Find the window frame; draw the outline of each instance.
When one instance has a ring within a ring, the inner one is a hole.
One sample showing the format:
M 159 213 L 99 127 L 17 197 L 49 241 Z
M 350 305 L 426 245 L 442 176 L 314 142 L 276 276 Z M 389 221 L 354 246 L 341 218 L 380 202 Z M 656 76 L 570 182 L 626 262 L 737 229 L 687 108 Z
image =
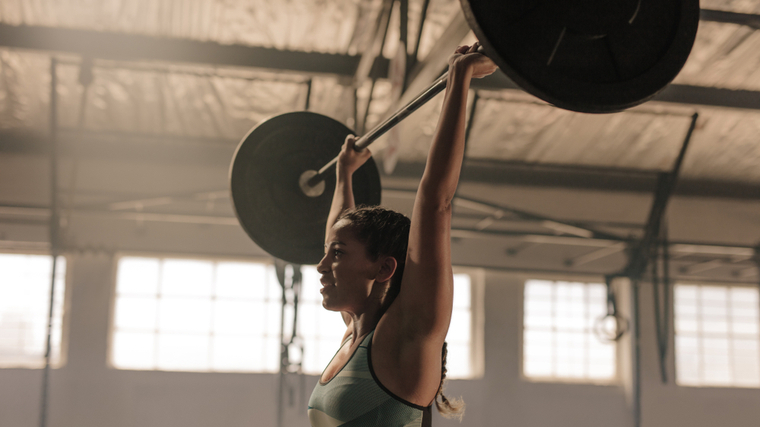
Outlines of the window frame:
M 676 327 L 677 323 L 676 304 L 676 287 L 680 285 L 683 286 L 696 286 L 700 288 L 704 286 L 732 288 L 741 288 L 754 289 L 758 291 L 758 299 L 760 303 L 760 290 L 757 285 L 746 283 L 738 283 L 699 280 L 674 280 L 673 284 L 669 289 L 672 306 L 670 307 L 672 315 L 668 320 L 670 329 L 669 339 L 669 345 L 672 350 L 668 366 L 672 367 L 673 377 L 674 384 L 678 387 L 683 387 L 689 389 L 712 389 L 735 390 L 760 390 L 760 384 L 753 386 L 714 384 L 684 384 L 679 381 L 678 366 L 677 332 Z M 758 307 L 758 335 L 760 338 L 760 307 Z M 758 364 L 760 364 L 760 353 L 758 359 Z
M 172 372 L 206 374 L 227 374 L 250 375 L 271 374 L 272 372 L 263 370 L 247 371 L 188 370 L 175 370 L 132 368 L 121 368 L 114 365 L 114 349 L 116 310 L 118 269 L 120 259 L 127 257 L 150 258 L 156 258 L 160 260 L 171 259 L 192 260 L 216 262 L 236 262 L 259 263 L 269 266 L 274 266 L 274 261 L 272 257 L 260 256 L 210 255 L 193 253 L 188 253 L 141 251 L 118 251 L 113 254 L 112 261 L 111 282 L 109 287 L 108 328 L 106 340 L 106 367 L 111 370 L 120 371 L 151 372 Z
M 556 275 L 543 273 L 539 274 L 528 274 L 522 273 L 517 275 L 517 280 L 521 283 L 519 295 L 521 301 L 519 305 L 518 348 L 519 380 L 527 383 L 581 385 L 607 387 L 621 385 L 623 380 L 621 361 L 621 354 L 623 350 L 621 339 L 613 344 L 615 351 L 615 375 L 607 379 L 579 378 L 535 377 L 525 375 L 525 350 L 524 346 L 525 320 L 525 293 L 527 282 L 533 280 L 557 282 L 569 282 L 589 284 L 600 284 L 605 285 L 604 277 L 585 275 L 571 276 L 558 274 Z

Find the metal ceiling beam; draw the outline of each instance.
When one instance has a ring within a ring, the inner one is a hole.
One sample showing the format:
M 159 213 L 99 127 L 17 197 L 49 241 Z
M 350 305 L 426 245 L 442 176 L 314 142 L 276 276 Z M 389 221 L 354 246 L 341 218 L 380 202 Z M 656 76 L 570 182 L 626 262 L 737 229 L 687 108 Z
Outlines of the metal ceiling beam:
M 270 48 L 183 39 L 76 29 L 0 24 L 0 46 L 19 49 L 26 49 L 68 53 L 99 59 L 126 61 L 157 61 L 171 63 L 185 63 L 273 69 L 311 74 L 329 74 L 353 77 L 362 57 L 350 55 L 282 50 Z M 387 77 L 388 60 L 380 56 L 372 66 L 369 75 L 378 78 Z
M 461 178 L 462 182 L 472 182 L 505 185 L 576 189 L 618 192 L 650 193 L 656 188 L 657 171 L 637 170 L 614 170 L 610 168 L 580 166 L 576 165 L 540 165 L 528 163 L 494 160 L 466 159 Z M 680 179 L 674 193 L 680 196 L 730 198 L 735 199 L 760 200 L 760 185 L 754 183 L 696 179 Z M 424 162 L 399 162 L 394 170 L 393 177 L 420 178 L 424 169 Z
M 68 158 L 118 159 L 123 161 L 152 162 L 171 164 L 197 164 L 227 167 L 238 141 L 232 140 L 164 135 L 145 135 L 114 132 L 84 131 L 69 130 L 60 133 L 61 157 Z M 658 170 L 620 169 L 575 165 L 541 164 L 509 161 L 467 158 L 461 177 L 462 182 L 523 186 L 595 190 L 613 192 L 651 193 L 656 187 Z M 681 196 L 760 200 L 760 185 L 753 183 L 686 178 L 679 181 L 674 194 Z M 49 149 L 46 137 L 5 131 L 0 133 L 0 153 L 11 153 L 37 155 L 47 155 Z M 399 162 L 393 173 L 393 178 L 405 178 L 417 180 L 421 177 L 425 164 L 421 162 Z
M 277 49 L 242 45 L 226 45 L 221 43 L 86 30 L 0 24 L 0 47 L 69 53 L 93 58 L 126 61 L 158 61 L 168 63 L 185 63 L 269 69 L 309 74 L 325 74 L 354 77 L 362 57 L 349 55 L 281 50 Z M 687 85 L 671 84 L 652 99 L 656 101 L 681 104 L 760 110 L 760 91 L 738 90 Z M 442 37 L 428 56 L 413 69 L 405 96 L 409 97 L 420 92 L 436 78 L 445 67 L 445 60 L 470 29 L 458 13 Z M 521 89 L 501 72 L 473 82 L 473 88 L 490 90 Z M 387 78 L 389 60 L 381 56 L 375 60 L 370 73 L 371 78 Z M 742 17 L 751 22 L 758 15 L 732 14 L 726 18 L 723 14 L 710 14 L 714 19 L 725 18 L 722 22 L 737 21 Z
M 756 29 L 760 29 L 760 15 L 753 14 L 739 13 L 719 10 L 701 9 L 700 14 L 700 20 L 705 21 L 734 24 L 743 25 Z
M 705 106 L 755 110 L 760 110 L 760 91 L 740 90 L 734 90 L 722 88 L 697 86 L 676 84 L 670 84 L 661 92 L 654 97 L 651 101 L 656 101 L 679 104 L 700 105 Z

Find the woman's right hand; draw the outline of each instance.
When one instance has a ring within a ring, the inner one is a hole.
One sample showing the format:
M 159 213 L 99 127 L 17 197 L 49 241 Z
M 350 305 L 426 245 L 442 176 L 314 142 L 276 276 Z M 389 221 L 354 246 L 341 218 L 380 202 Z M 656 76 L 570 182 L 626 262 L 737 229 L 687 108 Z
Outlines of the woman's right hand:
M 360 151 L 355 151 L 354 146 L 358 138 L 353 135 L 348 135 L 345 140 L 338 157 L 337 170 L 339 174 L 344 173 L 350 176 L 359 168 L 371 157 L 371 153 L 369 149 L 365 148 Z

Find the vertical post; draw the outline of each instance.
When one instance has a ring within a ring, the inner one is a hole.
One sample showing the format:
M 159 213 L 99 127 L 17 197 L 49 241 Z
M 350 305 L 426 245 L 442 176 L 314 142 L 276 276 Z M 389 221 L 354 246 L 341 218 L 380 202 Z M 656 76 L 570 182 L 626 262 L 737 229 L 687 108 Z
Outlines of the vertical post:
M 403 80 L 401 83 L 401 90 L 398 97 L 406 90 L 408 79 L 408 71 L 410 68 L 410 64 L 408 48 L 409 6 L 409 0 L 399 0 L 400 31 L 399 40 L 399 51 L 397 55 L 403 62 Z M 397 103 L 397 99 L 393 101 Z
M 54 56 L 51 60 L 50 107 L 50 186 L 51 196 L 50 219 L 50 248 L 52 261 L 49 304 L 45 352 L 45 363 L 43 374 L 40 414 L 40 427 L 47 427 L 47 414 L 51 352 L 51 342 L 55 289 L 55 285 L 58 251 L 58 227 L 57 202 L 57 89 L 57 61 Z
M 418 55 L 420 42 L 422 35 L 423 31 L 430 0 L 423 0 L 419 25 L 417 31 L 414 49 L 411 55 L 413 63 L 416 64 L 418 61 Z
M 313 79 L 310 78 L 307 82 L 306 84 L 307 88 L 306 97 L 304 108 L 304 111 L 308 111 L 310 107 L 311 94 L 312 92 Z
M 639 288 L 640 281 L 654 252 L 654 248 L 661 234 L 661 227 L 668 201 L 674 190 L 683 160 L 698 119 L 698 114 L 694 113 L 691 118 L 691 122 L 678 155 L 670 172 L 658 174 L 657 187 L 654 200 L 651 207 L 645 228 L 643 237 L 638 244 L 634 246 L 628 264 L 622 273 L 630 278 L 632 285 L 632 305 L 634 329 L 633 340 L 634 353 L 633 372 L 634 377 L 633 384 L 633 413 L 634 427 L 639 427 L 641 422 L 641 370 Z M 658 329 L 658 345 L 660 341 Z
M 632 303 L 633 331 L 633 383 L 633 427 L 641 427 L 641 397 L 642 393 L 641 386 L 641 360 L 640 337 L 640 326 L 639 279 L 631 279 Z
M 758 242 L 756 246 L 754 248 L 754 254 L 753 259 L 757 267 L 758 287 L 759 293 L 760 291 L 760 242 Z M 759 303 L 760 305 L 760 300 Z
M 284 426 L 285 410 L 285 401 L 284 397 L 286 382 L 286 376 L 293 371 L 294 366 L 298 368 L 296 372 L 300 372 L 301 361 L 295 364 L 290 360 L 290 351 L 297 338 L 298 306 L 298 302 L 302 278 L 300 271 L 300 265 L 290 264 L 280 260 L 275 260 L 275 265 L 276 273 L 282 289 L 281 312 L 280 343 L 280 361 L 279 374 L 277 422 L 277 426 L 280 427 Z M 285 324 L 287 307 L 292 307 L 292 329 L 289 337 L 286 337 Z M 289 389 L 290 393 L 290 404 L 292 407 L 293 402 L 292 389 Z M 288 275 L 287 266 L 291 266 L 291 274 Z M 301 347 L 301 358 L 303 352 Z

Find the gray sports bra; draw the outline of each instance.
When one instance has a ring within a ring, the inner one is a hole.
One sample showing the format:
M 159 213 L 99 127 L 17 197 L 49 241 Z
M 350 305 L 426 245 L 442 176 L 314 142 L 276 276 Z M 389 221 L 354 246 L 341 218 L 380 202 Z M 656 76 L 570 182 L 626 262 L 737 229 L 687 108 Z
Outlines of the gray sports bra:
M 431 406 L 424 407 L 410 403 L 387 390 L 378 380 L 372 368 L 370 351 L 374 330 L 362 342 L 343 368 L 327 383 L 318 382 L 308 403 L 308 415 L 312 427 L 362 426 L 405 427 L 422 427 L 430 425 Z M 350 337 L 341 345 L 341 349 L 349 341 Z

